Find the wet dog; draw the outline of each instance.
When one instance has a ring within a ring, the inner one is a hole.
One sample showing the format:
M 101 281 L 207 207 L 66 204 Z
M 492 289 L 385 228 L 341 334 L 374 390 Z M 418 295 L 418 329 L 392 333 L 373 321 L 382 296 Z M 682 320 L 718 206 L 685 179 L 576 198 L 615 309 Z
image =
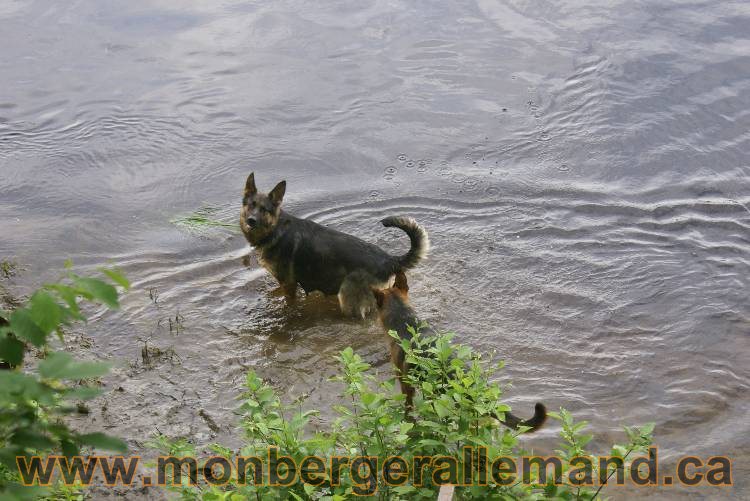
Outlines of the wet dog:
M 414 267 L 428 253 L 429 241 L 426 231 L 411 218 L 394 216 L 385 218 L 380 222 L 387 227 L 395 227 L 404 231 L 410 239 L 411 245 L 410 250 L 402 256 L 393 256 L 374 245 L 355 237 L 323 226 L 310 220 L 295 217 L 280 209 L 286 188 L 286 181 L 281 181 L 267 194 L 260 193 L 256 187 L 253 172 L 246 180 L 242 202 L 240 226 L 247 240 L 257 251 L 260 263 L 276 278 L 287 297 L 294 298 L 298 283 L 306 293 L 318 291 L 328 295 L 337 295 L 342 310 L 345 314 L 364 317 L 375 308 L 374 299 L 370 290 L 372 286 L 384 287 L 388 284 L 395 273 Z
M 391 360 L 399 372 L 399 380 L 402 393 L 405 395 L 407 412 L 412 409 L 415 390 L 405 379 L 405 375 L 409 374 L 411 367 L 399 342 L 387 333 L 394 330 L 401 340 L 413 338 L 409 327 L 416 329 L 420 327 L 420 334 L 433 337 L 437 334 L 435 330 L 421 322 L 416 313 L 409 303 L 408 292 L 409 288 L 405 274 L 401 271 L 396 273 L 393 287 L 381 290 L 373 287 L 372 292 L 376 300 L 377 309 L 380 322 L 389 340 Z M 504 418 L 495 417 L 504 424 L 513 429 L 523 425 L 534 431 L 540 428 L 546 420 L 546 408 L 542 403 L 536 403 L 534 417 L 524 421 L 508 411 L 504 413 Z

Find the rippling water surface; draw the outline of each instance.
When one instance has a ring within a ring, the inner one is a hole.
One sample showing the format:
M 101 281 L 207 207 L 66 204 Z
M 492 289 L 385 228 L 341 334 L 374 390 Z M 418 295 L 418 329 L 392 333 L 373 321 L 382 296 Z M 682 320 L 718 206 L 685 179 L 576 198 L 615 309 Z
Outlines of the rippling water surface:
M 333 355 L 350 344 L 387 373 L 386 345 L 376 326 L 342 319 L 332 302 L 314 296 L 291 308 L 269 293 L 276 285 L 255 263 L 243 238 L 228 230 L 201 236 L 183 231 L 168 221 L 202 206 L 217 207 L 217 216 L 234 222 L 245 177 L 253 170 L 262 190 L 287 179 L 286 209 L 400 252 L 407 246 L 403 234 L 377 224 L 384 215 L 408 213 L 427 226 L 435 248 L 430 257 L 410 275 L 414 304 L 433 324 L 458 331 L 463 341 L 483 351 L 497 350 L 508 363 L 511 401 L 522 414 L 537 400 L 566 407 L 601 431 L 601 442 L 620 439 L 619 424 L 655 421 L 662 456 L 728 454 L 735 458 L 735 490 L 693 492 L 698 496 L 738 496 L 747 488 L 750 396 L 748 278 L 750 271 L 750 6 L 747 2 L 479 0 L 475 2 L 338 1 L 325 2 L 32 1 L 1 0 L 0 9 L 0 251 L 26 268 L 9 286 L 18 292 L 55 277 L 67 257 L 84 269 L 110 263 L 120 266 L 134 283 L 120 313 L 97 316 L 78 336 L 90 356 L 118 361 L 109 394 L 84 425 L 120 432 L 137 450 L 154 431 L 230 441 L 235 431 L 232 410 L 246 370 L 254 367 L 286 395 L 310 392 L 310 404 L 326 409 L 334 400 L 327 378 L 336 370 Z M 550 426 L 533 445 L 543 452 L 557 431 Z M 147 365 L 140 356 L 145 343 L 163 352 Z

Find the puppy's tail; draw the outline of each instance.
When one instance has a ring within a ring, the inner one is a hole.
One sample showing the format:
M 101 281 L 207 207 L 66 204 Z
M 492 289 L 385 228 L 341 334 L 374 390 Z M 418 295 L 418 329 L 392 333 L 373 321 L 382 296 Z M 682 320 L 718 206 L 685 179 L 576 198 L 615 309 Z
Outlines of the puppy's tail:
M 403 216 L 390 216 L 380 222 L 386 227 L 395 227 L 404 231 L 409 237 L 411 244 L 410 250 L 405 254 L 397 258 L 399 268 L 403 270 L 409 269 L 415 266 L 420 260 L 424 258 L 429 250 L 430 243 L 426 230 L 422 227 L 412 218 Z
M 504 412 L 504 420 L 498 419 L 506 426 L 512 429 L 515 429 L 521 426 L 532 428 L 527 432 L 532 432 L 537 430 L 542 427 L 546 420 L 547 414 L 545 406 L 541 403 L 536 403 L 534 416 L 527 420 L 523 420 L 509 412 Z

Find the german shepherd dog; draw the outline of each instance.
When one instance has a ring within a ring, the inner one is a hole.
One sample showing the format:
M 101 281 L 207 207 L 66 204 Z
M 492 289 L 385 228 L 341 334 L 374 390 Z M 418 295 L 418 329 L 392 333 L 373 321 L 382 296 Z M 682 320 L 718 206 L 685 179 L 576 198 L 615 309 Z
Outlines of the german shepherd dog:
M 319 291 L 327 295 L 338 295 L 341 310 L 347 315 L 364 317 L 376 308 L 371 290 L 371 286 L 386 287 L 395 273 L 414 267 L 426 254 L 429 248 L 429 240 L 426 231 L 411 218 L 390 216 L 380 221 L 384 226 L 401 228 L 410 239 L 411 247 L 407 253 L 401 256 L 390 255 L 376 246 L 358 238 L 323 226 L 310 220 L 295 217 L 280 209 L 286 188 L 286 181 L 281 181 L 267 194 L 259 193 L 256 187 L 253 172 L 246 180 L 242 202 L 240 226 L 247 240 L 257 251 L 260 263 L 276 278 L 286 296 L 292 300 L 295 296 L 298 283 L 306 293 Z
M 406 406 L 407 412 L 413 408 L 414 388 L 406 382 L 404 377 L 411 370 L 410 365 L 405 358 L 405 354 L 400 344 L 387 333 L 394 330 L 402 340 L 411 339 L 412 335 L 409 331 L 409 325 L 415 329 L 421 326 L 420 333 L 432 337 L 438 333 L 429 326 L 423 326 L 408 300 L 408 283 L 404 273 L 400 271 L 396 273 L 394 286 L 383 290 L 372 287 L 372 292 L 375 298 L 380 322 L 389 340 L 391 359 L 394 365 L 399 370 L 399 380 L 402 393 L 406 396 Z M 522 426 L 530 427 L 532 432 L 538 429 L 544 424 L 547 415 L 545 406 L 541 403 L 536 403 L 534 417 L 524 421 L 508 411 L 504 413 L 504 420 L 495 415 L 496 419 L 512 429 Z

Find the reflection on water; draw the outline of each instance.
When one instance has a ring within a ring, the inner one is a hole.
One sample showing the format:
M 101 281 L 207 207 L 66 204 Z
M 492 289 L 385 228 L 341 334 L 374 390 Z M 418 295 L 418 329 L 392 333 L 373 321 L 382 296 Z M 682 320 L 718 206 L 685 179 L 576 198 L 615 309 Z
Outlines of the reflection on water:
M 326 408 L 335 400 L 328 378 L 335 369 L 334 354 L 350 344 L 387 375 L 386 345 L 376 326 L 342 319 L 332 300 L 311 296 L 292 306 L 270 293 L 276 285 L 255 263 L 241 237 L 227 231 L 199 237 L 168 224 L 174 216 L 208 204 L 229 221 L 236 217 L 245 176 L 253 169 L 261 187 L 287 178 L 287 209 L 367 239 L 398 254 L 407 247 L 402 233 L 377 224 L 386 215 L 404 212 L 427 227 L 435 250 L 410 276 L 415 306 L 438 326 L 459 331 L 464 341 L 484 351 L 496 350 L 508 361 L 512 400 L 521 410 L 537 400 L 567 407 L 612 439 L 619 424 L 656 420 L 660 455 L 727 453 L 736 458 L 735 484 L 746 487 L 748 435 L 748 302 L 750 203 L 747 171 L 750 148 L 750 3 L 570 2 L 483 0 L 468 4 L 381 1 L 328 3 L 227 1 L 220 4 L 155 0 L 130 2 L 0 2 L 0 28 L 6 41 L 0 62 L 0 253 L 20 260 L 29 271 L 14 283 L 19 290 L 55 277 L 66 257 L 84 268 L 111 262 L 123 268 L 135 285 L 118 314 L 102 316 L 84 329 L 95 345 L 90 355 L 120 360 L 111 393 L 86 426 L 112 428 L 134 441 L 155 432 L 190 433 L 207 442 L 216 433 L 198 410 L 213 416 L 225 441 L 232 435 L 234 400 L 247 369 L 254 368 L 289 394 L 310 393 L 310 404 Z M 147 364 L 140 358 L 144 343 L 175 353 Z M 181 316 L 183 330 L 169 332 L 168 318 Z M 555 431 L 550 427 L 537 443 L 543 448 Z

